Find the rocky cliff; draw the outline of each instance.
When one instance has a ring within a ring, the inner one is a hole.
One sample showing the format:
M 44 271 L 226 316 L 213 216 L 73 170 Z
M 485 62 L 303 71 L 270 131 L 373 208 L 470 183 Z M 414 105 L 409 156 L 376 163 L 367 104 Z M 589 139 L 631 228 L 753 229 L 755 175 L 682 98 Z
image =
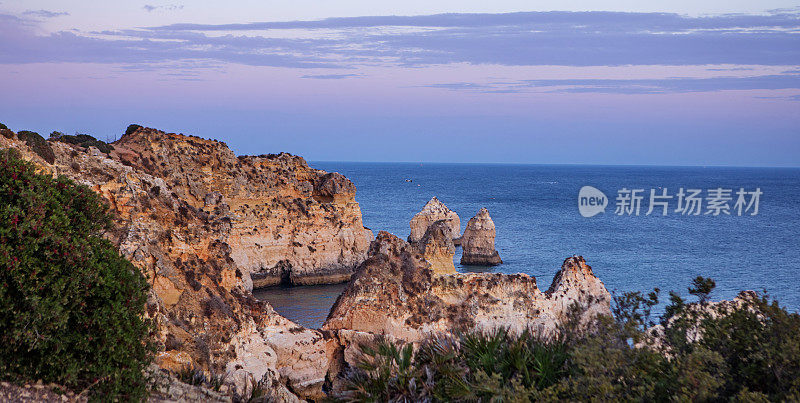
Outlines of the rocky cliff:
M 407 242 L 418 242 L 425 234 L 428 228 L 437 221 L 444 220 L 450 228 L 452 232 L 452 237 L 457 238 L 460 234 L 460 220 L 457 214 L 449 208 L 436 197 L 433 197 L 423 208 L 420 212 L 415 215 L 410 222 L 410 227 L 411 231 Z
M 439 220 L 429 226 L 423 237 L 417 242 L 412 244 L 422 255 L 425 260 L 430 264 L 433 271 L 438 274 L 451 274 L 456 272 L 453 258 L 455 254 L 455 246 L 453 242 L 453 233 L 447 221 L 443 220 Z
M 589 307 L 585 315 L 608 313 L 610 295 L 581 258 L 567 258 L 548 292 L 539 291 L 535 279 L 526 275 L 480 274 L 455 274 L 452 269 L 452 238 L 458 230 L 457 216 L 434 198 L 415 222 L 422 231 L 415 247 L 383 231 L 370 245 L 371 233 L 363 228 L 353 184 L 341 175 L 310 169 L 302 158 L 285 154 L 237 158 L 224 143 L 136 127 L 103 152 L 96 148 L 29 136 L 22 140 L 11 131 L 0 132 L 0 148 L 14 148 L 46 173 L 64 175 L 87 185 L 106 199 L 116 216 L 115 228 L 106 235 L 144 274 L 152 285 L 146 314 L 157 323 L 159 350 L 155 363 L 173 371 L 191 366 L 224 378 L 238 395 L 246 397 L 257 384 L 264 387 L 271 401 L 323 400 L 326 387 L 345 363 L 350 363 L 359 342 L 380 334 L 415 341 L 429 332 L 505 326 L 517 331 L 529 327 L 545 332 L 555 330 L 575 301 Z M 358 267 L 344 294 L 337 300 L 322 331 L 303 328 L 277 314 L 268 304 L 255 300 L 250 291 L 253 285 L 286 281 L 294 283 L 334 282 L 349 278 L 354 265 Z
M 495 240 L 496 234 L 495 225 L 490 216 L 487 208 L 481 208 L 477 215 L 469 220 L 461 240 L 462 252 L 461 264 L 468 265 L 497 265 L 503 263 L 495 247 Z
M 517 332 L 527 328 L 547 334 L 552 332 L 566 319 L 571 305 L 577 303 L 586 307 L 585 318 L 601 314 L 610 314 L 610 294 L 581 257 L 566 258 L 547 292 L 540 291 L 534 278 L 521 274 L 512 275 L 488 273 L 437 275 L 416 248 L 386 232 L 380 232 L 370 247 L 369 257 L 357 270 L 350 284 L 334 305 L 322 329 L 332 331 L 361 332 L 385 335 L 409 341 L 418 341 L 430 332 L 447 332 L 459 329 L 486 329 L 505 327 Z
M 321 398 L 323 384 L 335 346 L 318 331 L 302 328 L 275 313 L 268 304 L 255 300 L 249 291 L 252 287 L 251 275 L 263 284 L 287 280 L 296 283 L 334 282 L 349 279 L 352 269 L 363 260 L 372 234 L 363 228 L 358 204 L 353 201 L 355 187 L 344 177 L 309 168 L 302 158 L 285 154 L 237 158 L 224 143 L 141 128 L 124 135 L 107 155 L 93 147 L 83 147 L 58 141 L 25 142 L 9 131 L 0 135 L 0 148 L 13 148 L 45 173 L 65 175 L 103 195 L 116 217 L 115 228 L 106 235 L 145 274 L 152 286 L 146 311 L 157 324 L 160 349 L 156 361 L 161 367 L 175 370 L 192 366 L 222 376 L 244 396 L 257 383 L 267 386 L 273 399 Z
M 237 156 L 222 142 L 166 133 L 150 129 L 141 129 L 125 136 L 114 144 L 113 157 L 141 172 L 163 179 L 170 191 L 194 209 L 230 219 L 226 243 L 231 247 L 230 255 L 239 269 L 248 274 L 252 273 L 256 285 L 269 285 L 284 282 L 299 284 L 333 283 L 346 281 L 363 258 L 373 234 L 362 226 L 360 208 L 354 199 L 356 187 L 342 175 L 309 168 L 303 158 L 284 153 L 258 156 Z

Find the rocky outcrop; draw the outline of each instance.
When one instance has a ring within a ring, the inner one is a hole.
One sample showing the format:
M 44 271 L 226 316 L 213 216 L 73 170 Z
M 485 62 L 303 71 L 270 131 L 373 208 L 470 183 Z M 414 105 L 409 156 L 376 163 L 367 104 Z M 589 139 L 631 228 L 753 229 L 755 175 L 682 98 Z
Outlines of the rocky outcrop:
M 258 274 L 267 282 L 285 279 L 297 283 L 345 280 L 350 277 L 352 269 L 363 260 L 372 234 L 362 226 L 358 204 L 353 200 L 354 188 L 343 176 L 310 169 L 301 158 L 285 154 L 237 158 L 224 143 L 141 128 L 122 137 L 109 154 L 61 142 L 48 142 L 55 156 L 52 165 L 14 135 L 0 136 L 0 148 L 13 148 L 44 173 L 67 176 L 99 193 L 108 203 L 115 216 L 115 227 L 106 235 L 147 278 L 151 285 L 146 314 L 156 322 L 159 347 L 156 362 L 166 368 L 196 367 L 210 374 L 224 375 L 236 394 L 247 395 L 254 385 L 267 385 L 280 399 L 319 398 L 334 349 L 321 332 L 301 327 L 278 315 L 269 305 L 252 297 L 251 273 Z M 280 274 L 269 272 L 277 267 Z
M 608 312 L 610 296 L 581 258 L 568 258 L 548 291 L 542 293 L 528 275 L 478 274 L 450 274 L 453 254 L 452 239 L 459 231 L 458 217 L 434 198 L 412 222 L 412 228 L 424 228 L 413 246 L 383 231 L 370 245 L 371 233 L 363 228 L 353 184 L 341 175 L 310 169 L 302 158 L 284 154 L 237 158 L 224 143 L 141 128 L 124 135 L 109 153 L 62 142 L 48 142 L 54 156 L 52 165 L 14 134 L 0 133 L 0 148 L 12 147 L 46 174 L 64 175 L 90 187 L 107 201 L 116 218 L 114 229 L 105 234 L 151 283 L 146 315 L 156 323 L 159 349 L 155 362 L 163 369 L 197 368 L 209 375 L 224 376 L 230 391 L 241 399 L 257 387 L 266 389 L 268 398 L 277 401 L 322 400 L 325 396 L 323 388 L 345 362 L 351 363 L 358 343 L 379 334 L 414 341 L 431 332 L 447 332 L 463 328 L 489 328 L 505 326 L 517 331 L 528 327 L 551 333 L 566 316 L 572 302 L 588 306 L 587 315 Z M 357 265 L 353 280 L 335 304 L 322 331 L 303 328 L 278 315 L 267 303 L 256 300 L 250 291 L 254 285 L 287 281 L 295 283 L 331 282 L 349 278 Z M 165 399 L 178 399 L 206 392 L 167 386 Z
M 411 233 L 408 238 L 408 242 L 415 243 L 422 239 L 429 227 L 434 223 L 440 220 L 444 220 L 451 230 L 453 238 L 457 238 L 460 233 L 460 220 L 457 214 L 450 209 L 436 197 L 433 197 L 423 208 L 420 212 L 415 215 L 410 222 Z
M 424 236 L 417 242 L 412 245 L 419 250 L 423 257 L 430 265 L 434 273 L 439 274 L 451 274 L 456 272 L 453 259 L 455 252 L 455 247 L 453 241 L 452 230 L 446 220 L 439 220 L 429 226 Z
M 495 226 L 486 208 L 481 208 L 477 215 L 470 219 L 461 238 L 462 253 L 461 264 L 466 265 L 497 265 L 503 263 L 495 247 L 495 239 L 496 235 Z
M 201 386 L 191 385 L 181 382 L 167 371 L 160 369 L 153 364 L 147 370 L 150 393 L 147 399 L 147 403 L 188 402 L 195 402 L 224 403 L 232 402 L 231 396 L 226 395 L 229 389 L 227 385 L 222 385 L 217 392 Z
M 356 190 L 352 182 L 340 174 L 311 169 L 302 158 L 285 153 L 256 156 L 237 156 L 222 142 L 166 133 L 150 129 L 141 129 L 115 142 L 113 156 L 137 170 L 162 179 L 176 197 L 198 210 L 228 218 L 229 226 L 225 242 L 230 246 L 230 255 L 237 267 L 246 274 L 254 273 L 259 286 L 288 282 L 295 284 L 337 283 L 348 280 L 353 270 L 364 258 L 373 233 L 363 227 L 359 205 L 354 199 Z
M 610 294 L 581 257 L 573 257 L 566 259 L 547 292 L 539 291 L 535 279 L 524 274 L 473 273 L 467 274 L 436 275 L 421 254 L 409 244 L 386 232 L 380 232 L 370 247 L 369 257 L 357 270 L 347 288 L 334 305 L 322 330 L 335 331 L 343 330 L 390 336 L 408 341 L 418 341 L 431 332 L 449 332 L 460 329 L 486 329 L 505 327 L 517 332 L 527 328 L 546 334 L 554 332 L 567 317 L 572 304 L 576 303 L 586 308 L 583 314 L 585 320 L 599 314 L 610 314 Z

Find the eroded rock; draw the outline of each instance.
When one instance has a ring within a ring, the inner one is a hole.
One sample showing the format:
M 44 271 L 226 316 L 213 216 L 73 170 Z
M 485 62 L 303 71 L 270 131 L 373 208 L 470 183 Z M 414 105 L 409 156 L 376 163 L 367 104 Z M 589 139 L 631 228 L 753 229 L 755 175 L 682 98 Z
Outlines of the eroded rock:
M 496 233 L 495 226 L 486 208 L 481 208 L 477 215 L 470 219 L 461 238 L 462 253 L 461 264 L 468 265 L 487 265 L 491 266 L 501 264 L 502 261 L 495 247 L 495 241 Z
M 431 265 L 431 269 L 437 274 L 451 274 L 456 272 L 453 259 L 455 254 L 455 247 L 453 241 L 453 237 L 452 230 L 446 220 L 439 220 L 429 226 L 424 236 L 417 243 L 413 244 L 420 252 L 425 260 Z
M 570 306 L 575 302 L 586 308 L 583 318 L 587 320 L 597 314 L 610 314 L 610 294 L 581 257 L 572 257 L 565 260 L 549 289 L 545 293 L 538 289 L 535 278 L 522 274 L 474 273 L 466 274 L 436 275 L 422 255 L 409 244 L 386 232 L 380 232 L 370 247 L 369 257 L 357 270 L 350 284 L 334 305 L 323 329 L 329 331 L 348 330 L 390 336 L 408 341 L 418 341 L 430 333 L 447 332 L 462 329 L 489 329 L 504 327 L 516 332 L 527 328 L 546 334 L 554 332 L 567 318 Z
M 411 233 L 408 238 L 408 242 L 417 242 L 422 239 L 429 227 L 434 223 L 440 220 L 444 220 L 451 229 L 453 238 L 457 238 L 460 233 L 460 219 L 457 214 L 450 209 L 436 197 L 433 197 L 423 208 L 420 212 L 415 215 L 410 222 Z
M 244 274 L 258 273 L 261 285 L 269 285 L 289 281 L 295 284 L 321 284 L 347 281 L 353 270 L 364 258 L 373 234 L 362 225 L 360 208 L 355 199 L 355 186 L 344 176 L 310 168 L 303 158 L 284 153 L 255 156 L 236 156 L 223 142 L 167 133 L 145 128 L 124 136 L 114 144 L 112 156 L 142 172 L 163 179 L 169 190 L 192 207 L 227 220 L 226 242 L 230 248 L 230 256 Z

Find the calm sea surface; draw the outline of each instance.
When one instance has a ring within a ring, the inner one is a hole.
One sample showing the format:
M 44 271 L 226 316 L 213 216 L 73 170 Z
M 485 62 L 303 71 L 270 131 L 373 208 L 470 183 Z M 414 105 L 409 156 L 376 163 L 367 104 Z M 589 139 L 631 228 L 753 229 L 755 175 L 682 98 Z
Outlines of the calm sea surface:
M 685 296 L 690 280 L 699 275 L 713 278 L 718 285 L 711 299 L 729 299 L 744 289 L 765 290 L 792 311 L 798 311 L 800 304 L 800 169 L 743 168 L 576 166 L 315 162 L 312 167 L 342 173 L 355 183 L 365 225 L 374 231 L 385 230 L 405 239 L 409 232 L 409 221 L 431 197 L 436 196 L 460 216 L 463 230 L 467 222 L 483 206 L 489 210 L 497 229 L 496 246 L 504 263 L 493 268 L 459 266 L 460 248 L 455 258 L 457 270 L 464 271 L 522 272 L 536 277 L 540 289 L 546 290 L 564 259 L 575 254 L 581 255 L 610 290 L 620 292 L 632 290 L 648 291 L 658 286 L 662 291 L 662 300 L 666 300 L 666 291 L 673 290 Z M 256 296 L 269 301 L 278 312 L 301 324 L 312 327 L 320 326 L 344 285 L 286 288 L 278 287 L 255 291 Z M 703 214 L 707 209 L 708 189 L 734 189 L 729 204 L 733 214 L 687 216 L 674 212 L 677 207 L 676 195 L 680 187 L 703 189 Z M 578 192 L 585 184 L 601 190 L 610 199 L 606 212 L 590 218 L 583 218 L 578 211 Z M 615 215 L 616 198 L 621 188 L 644 190 L 639 216 Z M 739 187 L 749 191 L 761 188 L 758 215 L 752 217 L 748 211 L 739 217 L 733 209 Z M 660 195 L 664 187 L 671 196 L 668 216 L 661 216 L 661 207 L 647 217 L 651 188 Z

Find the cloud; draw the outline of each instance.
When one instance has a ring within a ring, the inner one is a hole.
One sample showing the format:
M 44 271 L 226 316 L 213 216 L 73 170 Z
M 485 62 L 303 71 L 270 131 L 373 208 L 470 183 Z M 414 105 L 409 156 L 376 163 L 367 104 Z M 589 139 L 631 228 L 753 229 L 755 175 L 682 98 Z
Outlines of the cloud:
M 425 85 L 425 87 L 488 93 L 539 92 L 564 93 L 642 94 L 680 93 L 697 92 L 708 92 L 728 90 L 769 90 L 800 89 L 800 77 L 789 75 L 760 75 L 762 76 L 740 77 L 682 78 L 652 79 L 537 79 L 497 84 L 467 83 L 441 83 Z
M 750 27 L 776 28 L 797 26 L 798 10 L 786 10 L 767 14 L 731 14 L 701 17 L 691 17 L 669 13 L 602 12 L 600 11 L 576 12 L 553 11 L 549 12 L 524 12 L 489 14 L 441 14 L 421 16 L 376 16 L 331 18 L 312 21 L 264 22 L 234 24 L 175 24 L 153 28 L 163 30 L 225 31 L 240 30 L 293 29 L 322 29 L 367 28 L 394 26 L 454 28 L 475 28 L 479 29 L 504 27 L 516 30 L 532 27 L 549 31 L 574 29 L 586 32 L 624 32 L 629 31 L 673 32 L 700 29 L 738 29 Z
M 755 69 L 751 67 L 736 67 L 734 68 L 708 68 L 705 70 L 712 71 L 751 71 Z
M 800 101 L 800 95 L 793 95 L 789 96 L 757 96 L 753 98 L 760 99 L 772 99 L 781 100 L 796 101 Z
M 312 79 L 343 79 L 355 77 L 359 77 L 362 75 L 358 74 L 325 74 L 321 75 L 305 75 L 301 76 L 301 78 Z
M 176 5 L 173 4 L 169 5 L 158 6 L 150 5 L 145 5 L 142 7 L 145 11 L 150 12 L 157 10 L 169 11 L 173 11 L 182 10 L 184 7 L 184 5 Z
M 314 54 L 355 64 L 385 62 L 406 66 L 457 63 L 514 65 L 560 65 L 583 66 L 721 64 L 787 65 L 800 63 L 800 14 L 791 11 L 764 15 L 741 14 L 704 17 L 691 17 L 664 13 L 572 12 L 526 12 L 499 14 L 444 14 L 424 16 L 388 16 L 333 18 L 314 21 L 263 22 L 240 24 L 178 24 L 149 28 L 150 35 L 173 37 L 183 32 L 207 36 L 220 31 L 257 33 L 265 38 L 281 30 L 305 30 L 315 38 L 307 42 Z M 226 38 L 234 42 L 238 38 L 230 33 Z M 333 34 L 327 35 L 321 30 L 334 30 Z
M 423 87 L 437 88 L 453 90 L 462 90 L 487 89 L 492 87 L 485 84 L 472 83 L 462 82 L 456 83 L 444 83 L 434 84 L 422 86 Z
M 361 66 L 426 66 L 458 63 L 518 66 L 556 65 L 569 66 L 678 65 L 800 65 L 800 15 L 794 10 L 761 15 L 743 14 L 695 17 L 664 13 L 578 12 L 536 12 L 493 14 L 445 14 L 407 17 L 393 16 L 333 18 L 313 21 L 263 22 L 240 24 L 184 24 L 101 32 L 60 32 L 45 36 L 36 35 L 32 29 L 16 35 L 17 41 L 0 41 L 0 63 L 59 62 L 132 63 L 158 63 L 182 60 L 210 60 L 221 63 L 300 68 L 357 68 Z M 145 5 L 147 11 L 181 9 L 179 5 L 161 6 Z
M 0 35 L 7 40 L 0 41 L 0 64 L 13 64 L 58 62 L 129 64 L 159 66 L 167 62 L 208 61 L 249 65 L 300 68 L 344 68 L 341 64 L 313 54 L 317 46 L 308 41 L 288 39 L 238 36 L 234 37 L 211 37 L 200 34 L 190 33 L 151 35 L 147 32 L 130 31 L 111 33 L 94 33 L 90 36 L 81 32 L 63 31 L 44 36 L 36 35 L 36 25 L 30 21 L 7 15 L 0 15 Z
M 41 9 L 42 10 L 28 10 L 22 13 L 23 15 L 32 17 L 45 18 L 53 18 L 61 16 L 66 16 L 71 15 L 67 12 L 57 12 L 45 10 Z

